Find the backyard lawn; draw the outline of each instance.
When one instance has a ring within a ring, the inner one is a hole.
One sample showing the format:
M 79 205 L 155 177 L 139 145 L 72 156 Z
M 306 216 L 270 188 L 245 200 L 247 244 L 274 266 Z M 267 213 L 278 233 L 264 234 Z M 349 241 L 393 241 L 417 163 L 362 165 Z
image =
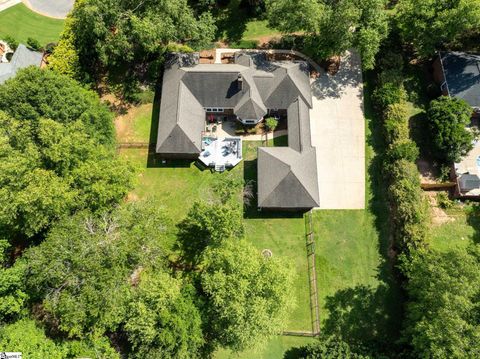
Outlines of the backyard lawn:
M 63 20 L 54 19 L 40 15 L 30 10 L 24 5 L 21 3 L 0 12 L 0 39 L 7 35 L 11 36 L 21 43 L 26 43 L 27 38 L 31 37 L 38 40 L 43 46 L 49 43 L 58 41 L 61 32 L 63 28 Z

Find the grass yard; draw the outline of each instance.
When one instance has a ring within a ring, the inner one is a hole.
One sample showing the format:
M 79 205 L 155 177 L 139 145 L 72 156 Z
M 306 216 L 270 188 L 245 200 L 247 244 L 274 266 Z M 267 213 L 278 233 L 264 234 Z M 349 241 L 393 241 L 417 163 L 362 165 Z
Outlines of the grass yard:
M 458 247 L 465 247 L 473 243 L 480 243 L 480 213 L 470 205 L 462 206 L 457 205 L 450 209 L 446 209 L 445 212 L 449 218 L 447 222 L 440 224 L 435 224 L 431 226 L 430 234 L 431 240 L 430 244 L 432 248 L 442 251 L 447 251 L 450 249 Z
M 233 169 L 222 174 L 199 170 L 193 162 L 183 161 L 166 165 L 149 163 L 147 149 L 123 149 L 121 155 L 135 164 L 139 170 L 138 184 L 130 196 L 134 198 L 152 198 L 167 209 L 171 218 L 176 224 L 186 215 L 193 201 L 201 199 L 207 200 L 213 196 L 211 189 L 216 179 L 223 176 L 232 176 L 252 178 L 256 178 L 256 149 L 261 143 L 254 141 L 244 142 L 244 161 Z M 291 259 L 295 265 L 297 272 L 295 284 L 295 294 L 297 301 L 297 307 L 292 313 L 288 330 L 311 330 L 311 322 L 309 306 L 309 295 L 305 239 L 305 224 L 303 216 L 295 214 L 289 218 L 274 216 L 270 214 L 258 213 L 255 209 L 245 214 L 246 237 L 260 250 L 267 248 L 272 250 L 273 254 L 285 256 Z M 145 142 L 152 141 L 154 135 L 149 133 L 152 120 L 152 105 L 143 105 L 132 109 L 125 115 L 118 118 L 116 124 L 119 142 Z M 269 141 L 271 145 L 281 146 L 286 144 L 286 136 Z
M 49 43 L 58 41 L 61 32 L 63 28 L 64 21 L 50 18 L 40 15 L 30 10 L 24 5 L 21 3 L 0 12 L 0 39 L 6 35 L 11 36 L 21 43 L 26 43 L 27 39 L 31 37 L 38 40 L 43 46 Z

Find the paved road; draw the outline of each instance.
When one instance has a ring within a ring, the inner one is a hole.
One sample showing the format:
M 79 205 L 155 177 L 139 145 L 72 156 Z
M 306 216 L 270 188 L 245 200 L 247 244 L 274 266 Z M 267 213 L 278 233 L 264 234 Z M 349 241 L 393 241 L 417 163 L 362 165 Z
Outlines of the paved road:
M 365 124 L 363 110 L 363 92 L 361 66 L 360 57 L 356 54 L 348 53 L 342 60 L 339 72 L 333 76 L 324 74 L 312 82 L 313 108 L 310 113 L 312 137 L 312 145 L 316 147 L 320 200 L 320 209 L 365 209 Z
M 72 8 L 73 8 L 74 0 L 23 0 L 24 4 L 28 7 L 34 11 L 39 13 L 45 16 L 62 19 L 65 18 Z

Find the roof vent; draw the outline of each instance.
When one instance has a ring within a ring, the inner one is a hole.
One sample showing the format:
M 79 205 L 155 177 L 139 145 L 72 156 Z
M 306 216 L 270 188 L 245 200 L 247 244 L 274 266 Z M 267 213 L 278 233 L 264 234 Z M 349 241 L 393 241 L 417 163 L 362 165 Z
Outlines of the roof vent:
M 241 91 L 243 91 L 243 78 L 241 74 L 238 74 L 237 83 L 238 81 L 238 89 Z

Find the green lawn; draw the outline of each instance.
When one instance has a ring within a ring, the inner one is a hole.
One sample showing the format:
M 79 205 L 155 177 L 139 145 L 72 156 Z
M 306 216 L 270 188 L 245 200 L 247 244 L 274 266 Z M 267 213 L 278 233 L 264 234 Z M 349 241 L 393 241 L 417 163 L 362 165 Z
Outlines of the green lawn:
M 401 305 L 401 294 L 393 283 L 391 269 L 386 258 L 387 242 L 384 201 L 380 192 L 381 177 L 368 178 L 367 187 L 368 208 L 360 211 L 319 211 L 314 213 L 314 225 L 316 244 L 318 287 L 321 310 L 322 330 L 332 333 L 336 331 L 358 340 L 394 341 L 398 336 L 398 318 Z M 173 220 L 177 222 L 183 218 L 194 200 L 204 198 L 210 199 L 212 182 L 220 176 L 237 176 L 248 180 L 256 177 L 256 149 L 261 143 L 244 141 L 244 161 L 231 171 L 221 174 L 199 170 L 192 162 L 182 162 L 166 165 L 148 160 L 147 150 L 127 149 L 122 151 L 123 156 L 132 160 L 140 169 L 139 182 L 132 195 L 140 198 L 153 197 L 167 209 Z M 244 213 L 246 236 L 259 250 L 269 248 L 276 255 L 288 257 L 295 264 L 297 271 L 294 293 L 298 306 L 292 311 L 288 330 L 311 330 L 311 323 L 305 237 L 305 220 L 303 215 L 295 213 L 286 214 L 259 212 L 254 208 Z M 246 352 L 236 356 L 224 350 L 217 353 L 216 358 L 281 358 L 290 347 L 302 345 L 310 340 L 302 338 L 278 337 L 271 340 L 262 352 Z M 130 122 L 130 133 L 136 133 L 136 140 L 145 141 L 155 139 L 156 125 L 148 137 L 150 107 L 146 106 L 136 113 L 134 121 Z M 378 165 L 371 146 L 371 135 L 367 128 L 369 144 L 367 148 L 367 170 L 377 173 L 373 168 Z M 286 139 L 281 137 L 275 141 L 275 145 L 285 145 Z
M 30 10 L 24 5 L 21 3 L 0 12 L 0 39 L 6 35 L 12 36 L 21 43 L 26 43 L 28 37 L 36 38 L 42 46 L 48 43 L 57 41 L 62 30 L 64 21 L 50 18 L 40 15 Z
M 470 244 L 479 242 L 480 230 L 480 217 L 478 211 L 476 211 L 470 206 L 459 206 L 457 205 L 453 208 L 445 210 L 451 221 L 441 224 L 436 224 L 431 226 L 430 234 L 431 240 L 430 244 L 432 248 L 444 251 L 458 247 L 465 247 Z

